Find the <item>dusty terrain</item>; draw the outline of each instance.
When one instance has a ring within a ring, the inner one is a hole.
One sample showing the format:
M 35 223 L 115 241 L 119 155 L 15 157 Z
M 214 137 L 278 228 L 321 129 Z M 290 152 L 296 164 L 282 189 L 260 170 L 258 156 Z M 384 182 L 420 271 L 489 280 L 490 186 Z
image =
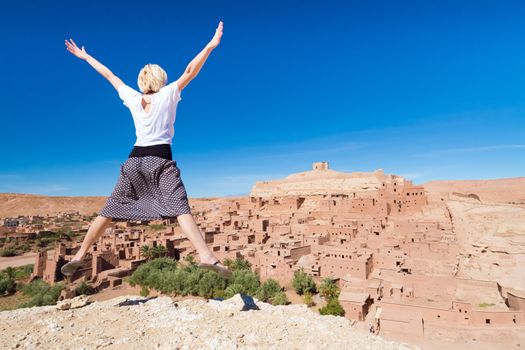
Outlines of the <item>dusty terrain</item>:
M 445 180 L 433 181 L 422 184 L 427 192 L 441 192 L 467 194 L 476 194 L 484 202 L 506 203 L 525 204 L 525 177 L 519 177 L 515 178 L 510 178 L 487 180 Z
M 0 312 L 0 348 L 5 349 L 21 348 L 26 349 L 208 349 L 320 349 L 324 348 L 341 349 L 413 349 L 409 345 L 391 341 L 353 329 L 349 320 L 342 317 L 322 316 L 308 309 L 303 305 L 274 306 L 257 301 L 260 310 L 241 311 L 239 294 L 226 301 L 183 300 L 175 302 L 169 297 L 146 298 L 130 295 L 91 303 L 86 306 L 65 310 L 58 310 L 56 306 L 48 306 Z M 119 302 L 127 301 L 128 305 L 119 306 Z
M 36 259 L 37 253 L 31 252 L 27 252 L 22 255 L 11 257 L 0 257 L 0 270 L 2 270 L 10 266 L 13 267 L 21 266 L 30 264 L 34 264 Z M 52 254 L 52 251 L 50 251 L 50 254 Z
M 458 277 L 495 281 L 504 286 L 521 290 L 525 290 L 525 275 L 522 270 L 525 265 L 525 208 L 518 206 L 499 204 L 487 205 L 465 200 L 449 200 L 447 204 L 451 214 L 455 230 L 458 234 L 456 236 L 461 249 L 460 263 Z
M 34 215 L 46 216 L 47 215 L 54 216 L 61 212 L 77 211 L 82 215 L 90 215 L 101 210 L 108 198 L 104 196 L 51 196 L 27 194 L 9 193 L 0 193 L 0 218 Z M 194 203 L 220 201 L 222 198 L 209 197 L 211 198 L 202 197 L 204 198 L 189 198 L 190 205 Z M 227 198 L 235 198 L 238 196 L 231 196 Z
M 50 216 L 58 214 L 59 212 L 72 211 L 78 211 L 83 215 L 90 215 L 94 212 L 98 212 L 103 206 L 107 197 L 95 196 L 78 197 L 66 196 L 50 196 L 26 194 L 0 193 L 0 217 L 15 217 L 19 215 L 33 215 Z

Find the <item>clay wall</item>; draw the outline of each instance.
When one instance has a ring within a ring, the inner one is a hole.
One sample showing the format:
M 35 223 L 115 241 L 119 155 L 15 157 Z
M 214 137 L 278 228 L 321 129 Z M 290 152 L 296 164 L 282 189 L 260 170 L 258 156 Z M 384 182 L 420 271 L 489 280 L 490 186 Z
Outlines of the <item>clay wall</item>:
M 344 317 L 350 319 L 356 320 L 363 321 L 367 312 L 366 310 L 366 306 L 365 304 L 357 303 L 341 300 L 339 300 L 340 305 L 341 305 L 345 312 L 345 313 Z
M 524 325 L 524 316 L 523 312 L 519 311 L 484 311 L 476 310 L 471 313 L 470 325 L 475 326 L 486 326 L 519 325 Z
M 392 332 L 395 333 L 401 333 L 419 337 L 423 337 L 424 333 L 423 317 L 417 312 L 400 312 L 396 310 L 383 309 L 379 321 L 380 334 Z
M 514 291 L 507 291 L 507 295 L 509 307 L 512 310 L 520 310 L 525 312 L 525 296 L 521 295 L 523 292 L 519 293 Z

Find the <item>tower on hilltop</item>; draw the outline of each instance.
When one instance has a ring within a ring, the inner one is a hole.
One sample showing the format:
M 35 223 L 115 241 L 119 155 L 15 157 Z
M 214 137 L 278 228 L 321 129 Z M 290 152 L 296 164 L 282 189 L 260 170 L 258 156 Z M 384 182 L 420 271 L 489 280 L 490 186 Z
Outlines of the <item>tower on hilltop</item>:
M 327 161 L 322 161 L 324 162 L 313 162 L 313 170 L 327 170 L 329 169 L 329 165 Z

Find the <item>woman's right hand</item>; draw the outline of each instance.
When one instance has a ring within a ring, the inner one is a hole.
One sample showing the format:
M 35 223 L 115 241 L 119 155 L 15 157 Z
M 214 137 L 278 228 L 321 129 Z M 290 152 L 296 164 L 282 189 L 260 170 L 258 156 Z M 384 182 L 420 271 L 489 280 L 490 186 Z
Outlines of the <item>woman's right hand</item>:
M 82 46 L 82 49 L 79 49 L 74 41 L 70 37 L 70 43 L 66 38 L 65 43 L 68 51 L 69 51 L 77 57 L 81 59 L 86 60 L 89 56 L 85 50 L 84 46 Z
M 208 47 L 212 49 L 214 49 L 219 45 L 223 32 L 223 23 L 224 22 L 220 21 L 215 33 L 215 34 L 211 41 L 209 42 Z

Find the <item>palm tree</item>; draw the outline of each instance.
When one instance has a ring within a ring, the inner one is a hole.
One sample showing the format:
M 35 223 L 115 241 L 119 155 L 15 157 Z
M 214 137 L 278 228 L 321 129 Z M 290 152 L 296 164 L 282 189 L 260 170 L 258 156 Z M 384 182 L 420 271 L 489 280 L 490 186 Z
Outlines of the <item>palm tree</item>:
M 324 297 L 328 300 L 338 297 L 340 292 L 339 289 L 335 283 L 335 281 L 330 277 L 325 277 L 327 278 L 323 279 L 322 283 L 319 288 L 319 291 L 323 297 Z
M 140 251 L 142 255 L 146 260 L 150 260 L 150 259 L 152 255 L 152 251 L 148 245 L 143 245 L 142 247 L 141 245 Z
M 154 258 L 166 256 L 167 254 L 167 250 L 165 246 L 161 245 L 158 245 L 152 248 L 152 254 Z
M 3 271 L 9 279 L 15 280 L 16 274 L 16 273 L 15 269 L 11 266 L 8 267 L 3 270 Z

